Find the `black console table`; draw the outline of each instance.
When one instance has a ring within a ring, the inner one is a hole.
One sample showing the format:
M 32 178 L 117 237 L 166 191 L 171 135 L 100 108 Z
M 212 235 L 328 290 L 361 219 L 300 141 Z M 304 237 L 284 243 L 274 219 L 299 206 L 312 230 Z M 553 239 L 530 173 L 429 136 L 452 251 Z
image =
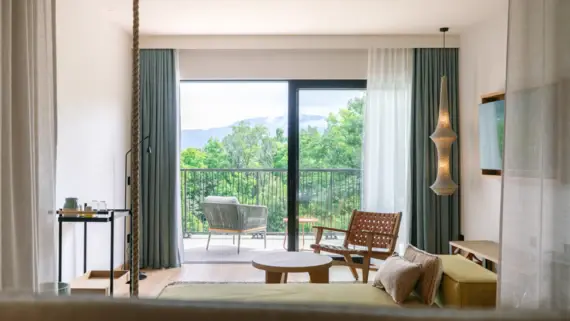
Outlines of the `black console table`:
M 83 245 L 84 251 L 83 256 L 83 273 L 87 273 L 87 227 L 88 223 L 110 223 L 110 266 L 109 273 L 110 285 L 109 292 L 110 296 L 113 296 L 114 286 L 114 223 L 116 219 L 122 218 L 131 215 L 131 211 L 127 209 L 111 209 L 107 210 L 103 210 L 90 212 L 79 211 L 59 210 L 57 211 L 58 217 L 59 232 L 58 237 L 58 281 L 62 283 L 62 227 L 63 223 L 84 223 L 84 240 Z

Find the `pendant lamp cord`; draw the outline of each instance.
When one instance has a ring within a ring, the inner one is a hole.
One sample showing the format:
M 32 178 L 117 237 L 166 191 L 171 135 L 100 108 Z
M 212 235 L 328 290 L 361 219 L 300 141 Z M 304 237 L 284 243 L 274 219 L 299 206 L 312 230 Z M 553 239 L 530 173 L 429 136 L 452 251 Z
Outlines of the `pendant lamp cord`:
M 446 73 L 445 70 L 445 60 L 446 38 L 446 32 L 450 30 L 449 29 L 448 27 L 442 27 L 441 29 L 440 27 L 440 32 L 444 33 L 443 34 L 443 45 L 441 57 L 442 61 L 441 65 L 443 70 L 443 75 L 444 77 Z

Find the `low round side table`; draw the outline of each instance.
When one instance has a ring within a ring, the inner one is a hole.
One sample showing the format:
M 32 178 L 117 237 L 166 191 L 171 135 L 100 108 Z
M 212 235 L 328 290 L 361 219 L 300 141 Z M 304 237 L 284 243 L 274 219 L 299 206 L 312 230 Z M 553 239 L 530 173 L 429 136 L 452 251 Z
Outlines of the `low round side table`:
M 309 273 L 311 283 L 329 283 L 329 269 L 332 265 L 332 260 L 330 257 L 312 253 L 302 252 L 278 252 L 260 256 L 252 260 L 253 267 L 265 271 L 267 284 L 274 283 L 287 283 L 287 277 L 288 273 Z

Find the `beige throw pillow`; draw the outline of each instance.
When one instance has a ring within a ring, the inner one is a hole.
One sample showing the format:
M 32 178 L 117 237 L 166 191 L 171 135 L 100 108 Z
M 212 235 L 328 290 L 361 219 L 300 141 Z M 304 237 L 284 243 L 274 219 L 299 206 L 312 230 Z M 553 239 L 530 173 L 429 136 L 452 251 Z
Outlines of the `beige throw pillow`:
M 397 303 L 403 303 L 409 296 L 412 292 L 421 274 L 421 265 L 410 262 L 399 256 L 394 256 L 387 258 L 375 275 L 374 284 L 375 287 L 383 288 L 392 298 Z
M 436 255 L 423 251 L 409 244 L 404 254 L 404 258 L 409 261 L 416 263 L 421 264 L 422 268 L 422 272 L 415 289 L 416 293 L 420 296 L 425 304 L 432 305 L 434 302 L 441 281 L 443 270 L 441 259 Z

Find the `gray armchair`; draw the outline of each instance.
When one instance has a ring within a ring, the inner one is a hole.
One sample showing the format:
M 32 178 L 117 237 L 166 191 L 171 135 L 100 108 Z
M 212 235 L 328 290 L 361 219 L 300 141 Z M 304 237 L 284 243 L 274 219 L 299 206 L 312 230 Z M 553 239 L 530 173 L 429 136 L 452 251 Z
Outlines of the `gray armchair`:
M 239 255 L 241 235 L 247 233 L 263 232 L 264 248 L 266 247 L 267 218 L 268 214 L 267 207 L 263 206 L 245 205 L 240 204 L 236 197 L 227 197 L 211 196 L 206 197 L 202 205 L 204 214 L 209 226 L 209 232 L 206 250 L 208 250 L 212 233 L 234 234 L 234 245 L 235 243 L 235 233 L 238 237 L 237 252 Z

